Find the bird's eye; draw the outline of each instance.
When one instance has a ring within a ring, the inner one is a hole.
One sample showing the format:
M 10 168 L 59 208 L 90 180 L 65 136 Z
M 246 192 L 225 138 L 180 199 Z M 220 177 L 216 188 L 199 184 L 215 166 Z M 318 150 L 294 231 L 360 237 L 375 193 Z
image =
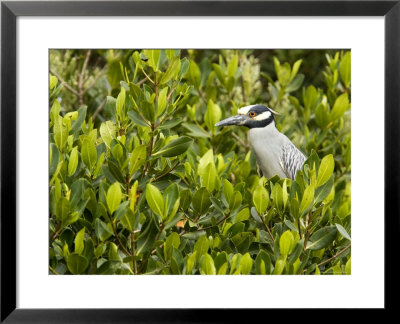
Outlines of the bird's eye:
M 249 112 L 249 116 L 251 117 L 255 117 L 256 115 L 256 113 L 252 111 L 253 112 Z

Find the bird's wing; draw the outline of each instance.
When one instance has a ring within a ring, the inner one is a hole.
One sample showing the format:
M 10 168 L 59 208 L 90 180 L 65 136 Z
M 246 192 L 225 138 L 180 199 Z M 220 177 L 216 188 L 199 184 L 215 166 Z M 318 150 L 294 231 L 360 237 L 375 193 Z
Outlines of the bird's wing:
M 279 161 L 283 171 L 289 179 L 295 180 L 296 175 L 297 171 L 301 169 L 306 159 L 304 155 L 290 142 L 283 145 L 282 149 L 282 153 Z

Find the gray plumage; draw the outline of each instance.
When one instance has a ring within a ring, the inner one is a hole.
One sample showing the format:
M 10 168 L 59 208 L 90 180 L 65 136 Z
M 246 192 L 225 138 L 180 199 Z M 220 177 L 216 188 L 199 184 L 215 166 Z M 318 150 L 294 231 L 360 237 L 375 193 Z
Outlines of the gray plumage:
M 264 176 L 270 178 L 277 175 L 282 178 L 289 178 L 293 180 L 296 178 L 297 171 L 301 169 L 306 159 L 302 152 L 296 148 L 287 136 L 281 133 L 276 129 L 272 111 L 264 105 L 255 105 L 241 108 L 238 112 L 238 115 L 228 118 L 216 124 L 216 126 L 238 125 L 242 125 L 250 128 L 249 135 L 250 144 L 256 157 L 257 162 Z

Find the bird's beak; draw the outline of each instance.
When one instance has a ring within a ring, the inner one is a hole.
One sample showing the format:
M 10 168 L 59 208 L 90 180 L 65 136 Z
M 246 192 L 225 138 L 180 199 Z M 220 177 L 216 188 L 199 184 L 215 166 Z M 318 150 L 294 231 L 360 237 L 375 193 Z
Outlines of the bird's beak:
M 237 125 L 241 125 L 248 119 L 247 115 L 237 115 L 230 117 L 223 120 L 215 124 L 215 126 L 222 126 Z

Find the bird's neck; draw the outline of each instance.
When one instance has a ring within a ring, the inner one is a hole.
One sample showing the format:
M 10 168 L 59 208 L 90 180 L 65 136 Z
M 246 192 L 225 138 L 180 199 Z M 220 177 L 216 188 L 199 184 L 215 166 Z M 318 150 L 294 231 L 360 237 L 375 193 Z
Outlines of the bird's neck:
M 269 139 L 271 136 L 278 136 L 280 133 L 277 129 L 273 120 L 271 123 L 264 127 L 252 128 L 250 130 L 250 136 L 254 135 L 256 136 L 260 136 L 260 138 L 267 138 L 268 135 Z

